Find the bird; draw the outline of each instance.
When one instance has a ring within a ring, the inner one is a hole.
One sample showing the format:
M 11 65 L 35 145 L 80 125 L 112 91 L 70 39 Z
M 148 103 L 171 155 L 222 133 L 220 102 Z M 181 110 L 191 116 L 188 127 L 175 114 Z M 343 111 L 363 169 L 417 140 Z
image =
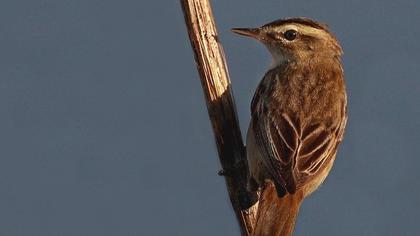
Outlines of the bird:
M 273 183 L 278 202 L 281 206 L 275 216 L 282 221 L 279 226 L 270 226 L 279 228 L 280 236 L 287 236 L 292 234 L 301 202 L 321 185 L 329 173 L 333 165 L 339 145 L 342 141 L 347 120 L 347 99 L 342 60 L 343 51 L 337 39 L 327 25 L 305 17 L 294 17 L 277 20 L 256 28 L 235 28 L 231 30 L 235 33 L 255 39 L 262 43 L 272 55 L 273 62 L 257 87 L 251 103 L 251 119 L 247 133 L 246 150 L 249 172 L 247 187 L 249 191 L 259 191 L 268 183 Z M 270 235 L 262 233 L 258 235 Z

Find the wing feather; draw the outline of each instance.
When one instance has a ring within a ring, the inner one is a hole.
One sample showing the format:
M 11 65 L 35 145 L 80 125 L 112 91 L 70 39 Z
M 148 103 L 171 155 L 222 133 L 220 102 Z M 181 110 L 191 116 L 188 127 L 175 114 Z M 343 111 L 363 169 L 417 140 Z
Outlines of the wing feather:
M 300 127 L 300 122 L 288 114 L 284 113 L 280 114 L 275 111 L 264 110 L 264 104 L 258 104 L 261 110 L 254 113 L 252 118 L 253 126 L 253 131 L 255 135 L 255 139 L 260 149 L 263 162 L 276 184 L 281 186 L 290 193 L 294 193 L 300 187 L 305 184 L 308 178 L 320 172 L 326 162 L 335 157 L 338 145 L 342 139 L 347 117 L 344 111 L 342 115 L 342 119 L 328 126 L 324 123 L 318 123 L 306 125 L 306 127 Z

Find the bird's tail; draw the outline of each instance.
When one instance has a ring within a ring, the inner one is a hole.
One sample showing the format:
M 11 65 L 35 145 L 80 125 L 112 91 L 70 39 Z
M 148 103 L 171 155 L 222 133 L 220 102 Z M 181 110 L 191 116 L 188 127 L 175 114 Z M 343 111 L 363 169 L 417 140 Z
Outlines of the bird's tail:
M 258 207 L 258 213 L 254 230 L 252 236 L 291 236 L 294 228 L 295 223 L 301 203 L 303 199 L 303 194 L 299 191 L 294 194 L 287 194 L 283 197 L 279 198 L 273 184 L 267 184 L 263 190 Z

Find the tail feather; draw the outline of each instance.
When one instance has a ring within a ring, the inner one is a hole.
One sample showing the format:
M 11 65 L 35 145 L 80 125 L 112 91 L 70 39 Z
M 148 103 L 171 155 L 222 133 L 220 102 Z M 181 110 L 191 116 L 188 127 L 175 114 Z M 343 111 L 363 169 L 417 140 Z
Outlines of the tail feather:
M 267 184 L 262 193 L 260 200 L 257 218 L 256 223 L 256 227 L 252 235 L 255 236 L 291 236 L 294 228 L 295 223 L 303 197 L 303 194 L 299 191 L 294 194 L 287 194 L 279 198 L 277 194 L 276 190 L 273 184 Z

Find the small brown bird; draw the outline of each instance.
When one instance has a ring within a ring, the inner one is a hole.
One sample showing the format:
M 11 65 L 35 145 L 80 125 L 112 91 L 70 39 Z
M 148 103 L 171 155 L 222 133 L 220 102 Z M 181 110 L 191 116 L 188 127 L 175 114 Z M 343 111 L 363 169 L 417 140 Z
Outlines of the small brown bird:
M 342 140 L 347 118 L 345 84 L 341 60 L 342 50 L 334 35 L 328 30 L 327 26 L 306 18 L 290 18 L 272 22 L 257 28 L 235 28 L 233 32 L 256 39 L 264 44 L 273 56 L 273 64 L 257 87 L 251 106 L 251 117 L 247 138 L 247 154 L 250 174 L 248 186 L 252 191 L 256 191 L 270 181 L 274 184 L 281 206 L 277 216 L 284 221 L 279 229 L 280 235 L 291 235 L 300 205 L 303 199 L 317 189 L 327 176 L 333 164 L 339 144 Z

